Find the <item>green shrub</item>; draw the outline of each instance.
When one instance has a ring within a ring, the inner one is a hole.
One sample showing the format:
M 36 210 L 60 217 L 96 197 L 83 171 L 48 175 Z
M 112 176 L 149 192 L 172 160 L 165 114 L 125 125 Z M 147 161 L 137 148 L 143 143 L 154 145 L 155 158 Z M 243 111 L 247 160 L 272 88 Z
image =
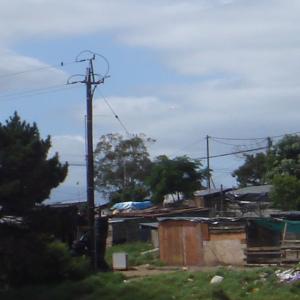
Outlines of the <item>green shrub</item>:
M 91 274 L 90 261 L 87 257 L 83 256 L 81 257 L 75 257 L 71 259 L 68 270 L 68 278 L 72 280 L 79 280 L 85 278 L 89 275 Z
M 1 241 L 0 251 L 6 255 L 0 255 L 0 278 L 2 285 L 19 286 L 29 284 L 34 284 L 58 282 L 64 279 L 70 279 L 74 280 L 81 279 L 89 274 L 89 264 L 86 258 L 72 258 L 66 245 L 60 242 L 52 241 L 39 237 L 33 234 L 25 234 L 22 236 L 17 236 L 2 238 Z

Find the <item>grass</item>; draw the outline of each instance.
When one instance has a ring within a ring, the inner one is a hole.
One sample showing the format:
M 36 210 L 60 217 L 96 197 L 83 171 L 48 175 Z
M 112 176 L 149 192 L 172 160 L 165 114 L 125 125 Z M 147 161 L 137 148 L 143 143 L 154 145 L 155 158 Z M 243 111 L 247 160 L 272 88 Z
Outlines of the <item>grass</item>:
M 128 255 L 128 261 L 129 267 L 138 266 L 138 265 L 147 264 L 158 266 L 163 265 L 162 262 L 159 261 L 158 254 L 153 253 L 149 253 L 142 255 L 141 253 L 145 251 L 153 249 L 153 247 L 151 243 L 138 242 L 133 242 L 135 243 L 129 243 L 117 245 L 115 245 L 107 249 L 106 258 L 107 262 L 111 265 L 112 265 L 112 254 L 116 252 L 126 252 Z
M 194 272 L 180 271 L 143 278 L 128 280 L 120 273 L 100 273 L 90 276 L 83 280 L 77 281 L 66 281 L 59 284 L 51 285 L 28 286 L 18 289 L 0 290 L 0 299 L 11 300 L 99 300 L 112 300 L 116 299 L 121 300 L 129 300 L 133 299 L 148 300 L 174 300 L 178 299 L 189 300 L 281 300 L 293 300 L 300 299 L 300 282 L 292 284 L 287 284 L 279 283 L 274 274 L 274 269 L 270 268 L 264 268 L 237 270 L 225 268 L 220 268 L 213 272 Z M 157 256 L 153 254 L 145 255 L 141 255 L 141 252 L 152 249 L 152 245 L 145 243 L 133 243 L 111 247 L 107 252 L 107 261 L 111 264 L 112 253 L 124 251 L 128 253 L 130 266 L 145 264 L 160 264 Z M 211 285 L 210 281 L 214 275 L 219 275 L 224 277 L 223 283 L 216 285 Z
M 300 283 L 290 284 L 282 284 L 277 282 L 272 269 L 260 269 L 241 271 L 229 270 L 222 268 L 215 272 L 192 272 L 179 271 L 175 273 L 165 274 L 145 278 L 137 280 L 127 280 L 119 273 L 106 273 L 94 275 L 89 277 L 84 280 L 76 282 L 65 282 L 54 286 L 44 286 L 28 287 L 17 290 L 12 290 L 0 292 L 0 299 L 11 300 L 23 299 L 26 300 L 92 300 L 100 299 L 105 300 L 114 300 L 112 299 L 125 300 L 137 299 L 146 300 L 154 299 L 161 300 L 173 300 L 177 299 L 192 300 L 197 300 L 201 299 L 206 300 L 240 300 L 244 299 L 269 300 L 289 300 L 300 299 Z M 224 276 L 224 280 L 221 284 L 214 286 L 209 283 L 214 274 Z

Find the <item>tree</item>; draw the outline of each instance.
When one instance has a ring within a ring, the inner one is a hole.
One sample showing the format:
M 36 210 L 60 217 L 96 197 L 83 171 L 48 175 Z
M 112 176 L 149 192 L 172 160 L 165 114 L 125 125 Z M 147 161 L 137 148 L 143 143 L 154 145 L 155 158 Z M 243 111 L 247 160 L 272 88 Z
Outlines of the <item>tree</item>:
M 272 158 L 272 165 L 269 176 L 273 177 L 276 175 L 290 175 L 295 177 L 300 180 L 300 136 L 296 135 L 286 135 L 275 145 L 270 154 Z
M 272 160 L 272 167 L 269 172 L 269 175 L 272 179 L 273 189 L 272 187 L 271 198 L 275 206 L 284 210 L 296 210 L 300 209 L 300 146 L 300 136 L 296 135 L 286 135 L 275 145 L 271 152 Z
M 244 164 L 232 173 L 232 176 L 235 177 L 240 187 L 255 185 L 260 185 L 268 183 L 267 177 L 268 165 L 268 155 L 262 152 L 254 155 L 244 154 L 245 160 Z
M 166 156 L 159 156 L 153 164 L 152 169 L 150 175 L 147 179 L 147 183 L 149 184 L 152 194 L 153 201 L 158 203 L 163 201 L 165 195 L 169 194 L 173 195 L 174 200 L 179 200 L 179 195 L 182 194 L 186 197 L 192 197 L 194 192 L 202 187 L 201 182 L 204 172 L 200 169 L 201 165 L 200 161 L 192 159 L 186 156 L 182 156 L 170 159 Z
M 41 202 L 49 197 L 51 189 L 58 186 L 66 177 L 68 168 L 67 164 L 62 165 L 59 161 L 57 152 L 52 158 L 47 158 L 48 152 L 51 146 L 51 140 L 49 135 L 46 139 L 41 139 L 36 123 L 32 125 L 21 120 L 16 111 L 13 116 L 8 119 L 5 124 L 0 123 L 0 203 L 3 213 L 17 215 L 22 215 L 36 204 Z
M 273 202 L 275 207 L 285 210 L 300 210 L 300 182 L 298 178 L 294 176 L 286 175 L 275 175 L 272 182 L 273 183 L 273 187 L 271 191 L 271 198 Z
M 142 134 L 126 139 L 121 134 L 109 134 L 101 136 L 95 150 L 95 181 L 96 189 L 108 197 L 112 202 L 129 201 L 138 201 L 142 200 L 148 195 L 148 191 L 144 181 L 150 170 L 151 162 L 146 144 L 153 143 L 154 139 L 148 138 Z
M 244 164 L 239 168 L 233 172 L 241 186 L 252 184 L 253 185 L 259 184 L 272 183 L 273 186 L 271 194 L 271 198 L 275 206 L 282 209 L 300 209 L 300 198 L 297 196 L 300 191 L 300 135 L 285 135 L 284 137 L 271 147 L 267 153 L 259 153 L 254 156 L 252 155 L 245 155 L 246 159 Z

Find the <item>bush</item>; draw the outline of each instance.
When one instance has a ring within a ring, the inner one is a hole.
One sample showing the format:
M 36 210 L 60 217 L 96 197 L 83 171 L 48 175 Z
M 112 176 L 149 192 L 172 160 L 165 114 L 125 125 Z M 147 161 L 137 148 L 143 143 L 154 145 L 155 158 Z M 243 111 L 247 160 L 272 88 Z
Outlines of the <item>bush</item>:
M 66 245 L 60 242 L 52 241 L 42 238 L 30 233 L 23 233 L 23 235 L 14 234 L 5 238 L 1 235 L 0 248 L 0 279 L 3 284 L 7 284 L 13 286 L 19 286 L 29 284 L 35 284 L 57 282 L 66 279 L 81 279 L 89 273 L 89 264 L 86 258 L 72 258 Z

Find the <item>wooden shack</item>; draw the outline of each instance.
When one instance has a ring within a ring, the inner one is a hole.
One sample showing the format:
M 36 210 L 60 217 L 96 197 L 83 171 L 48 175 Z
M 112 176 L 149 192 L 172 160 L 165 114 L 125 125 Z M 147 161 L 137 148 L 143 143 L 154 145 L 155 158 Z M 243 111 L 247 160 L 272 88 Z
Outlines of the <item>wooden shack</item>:
M 164 218 L 159 220 L 159 232 L 160 254 L 160 259 L 168 265 L 191 266 L 203 266 L 224 265 L 228 264 L 233 265 L 243 265 L 245 261 L 244 252 L 246 245 L 246 237 L 244 223 L 231 219 L 216 219 L 194 218 Z
M 294 218 L 290 220 L 281 218 L 253 218 L 247 220 L 247 248 L 246 250 L 247 264 L 281 264 L 296 263 L 300 261 L 300 224 L 299 220 Z

